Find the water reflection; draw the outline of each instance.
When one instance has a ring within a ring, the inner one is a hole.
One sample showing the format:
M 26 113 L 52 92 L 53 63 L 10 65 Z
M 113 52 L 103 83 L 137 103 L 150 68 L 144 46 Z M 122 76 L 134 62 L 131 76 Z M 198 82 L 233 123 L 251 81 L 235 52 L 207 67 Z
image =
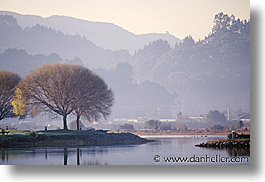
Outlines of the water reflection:
M 8 150 L 2 150 L 1 152 L 1 156 L 2 162 L 6 162 L 4 161 L 8 162 Z
M 237 156 L 250 156 L 250 148 L 230 148 L 232 149 L 228 148 L 226 149 L 229 155 L 232 156 L 236 157 Z
M 42 148 L 18 148 L 0 149 L 0 165 L 10 164 L 19 165 L 127 165 L 138 165 L 142 164 L 151 165 L 158 165 L 153 160 L 153 155 L 168 156 L 190 156 L 194 155 L 198 156 L 202 156 L 206 155 L 211 156 L 219 155 L 224 156 L 250 156 L 249 150 L 237 149 L 207 149 L 195 147 L 195 144 L 221 138 L 198 138 L 184 137 L 168 138 L 163 138 L 151 138 L 156 141 L 145 144 L 137 145 L 102 146 L 93 146 L 73 148 L 54 148 L 50 147 Z
M 67 148 L 64 148 L 64 165 L 67 165 L 68 153 Z
M 77 149 L 77 153 L 76 151 L 77 155 L 77 165 L 80 165 L 80 151 L 78 147 Z
M 216 151 L 226 151 L 230 157 L 246 156 L 250 156 L 250 148 L 237 148 L 233 147 L 233 148 L 224 147 L 222 148 L 203 148 L 204 150 L 208 150 L 213 152 Z

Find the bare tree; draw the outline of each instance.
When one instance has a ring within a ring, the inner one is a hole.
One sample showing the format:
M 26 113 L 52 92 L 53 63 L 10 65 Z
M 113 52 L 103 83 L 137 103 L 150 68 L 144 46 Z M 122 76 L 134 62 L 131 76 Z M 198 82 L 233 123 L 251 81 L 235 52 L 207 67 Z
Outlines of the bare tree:
M 77 71 L 77 75 L 79 82 L 82 86 L 77 92 L 76 94 L 76 98 L 73 104 L 74 106 L 74 110 L 73 114 L 76 115 L 77 119 L 76 120 L 76 126 L 78 131 L 80 128 L 79 122 L 81 117 L 82 116 L 89 121 L 96 120 L 102 116 L 105 118 L 111 113 L 110 109 L 113 104 L 114 99 L 113 98 L 113 93 L 108 87 L 104 81 L 98 76 L 94 74 L 88 69 L 80 66 L 78 70 Z
M 14 107 L 25 107 L 26 112 L 31 114 L 46 113 L 46 112 L 61 115 L 63 118 L 63 127 L 66 131 L 68 129 L 67 124 L 67 116 L 74 111 L 78 119 L 79 124 L 79 119 L 82 115 L 88 118 L 91 117 L 99 116 L 102 111 L 97 108 L 106 109 L 102 113 L 110 113 L 109 112 L 110 108 L 101 108 L 104 107 L 90 98 L 96 98 L 98 93 L 90 90 L 96 89 L 90 86 L 95 84 L 92 78 L 99 77 L 95 75 L 87 69 L 81 66 L 76 65 L 58 64 L 53 64 L 51 65 L 44 65 L 39 68 L 31 73 L 24 79 L 20 83 L 16 91 L 18 91 L 14 98 L 15 102 L 17 98 L 24 98 Z M 106 85 L 102 79 L 99 79 L 104 83 L 106 87 Z M 18 111 L 23 111 L 23 109 L 18 109 Z M 104 89 L 101 85 L 100 89 Z M 100 98 L 99 100 L 104 99 Z
M 47 113 L 45 112 L 62 115 L 63 119 L 63 128 L 67 130 L 67 117 L 73 110 L 73 106 L 72 104 L 75 98 L 75 91 L 79 89 L 78 81 L 75 76 L 75 70 L 78 66 L 73 65 L 59 64 L 55 64 L 51 65 L 44 65 L 40 67 L 36 70 L 32 72 L 19 84 L 18 89 L 22 91 L 19 92 L 26 103 L 26 110 L 33 115 L 39 113 Z M 20 98 L 16 94 L 15 98 Z M 18 106 L 14 107 L 20 107 L 18 102 Z M 22 108 L 24 104 L 21 103 Z M 24 110 L 20 109 L 18 110 Z
M 15 73 L 8 71 L 0 71 L 0 120 L 4 119 L 6 117 L 10 117 L 17 116 L 12 112 L 13 108 L 11 101 L 11 100 L 14 95 L 15 88 L 18 83 L 19 83 L 20 79 L 20 77 Z

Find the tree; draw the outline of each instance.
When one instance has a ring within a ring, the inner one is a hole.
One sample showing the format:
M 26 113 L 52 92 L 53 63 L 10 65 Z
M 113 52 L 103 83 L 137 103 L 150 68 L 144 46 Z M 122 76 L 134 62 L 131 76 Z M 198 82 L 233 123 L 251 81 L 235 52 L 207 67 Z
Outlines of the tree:
M 182 124 L 180 124 L 178 128 L 178 130 L 185 131 L 189 130 L 188 129 L 188 127 L 186 125 Z
M 187 48 L 191 47 L 195 45 L 195 40 L 191 37 L 193 36 L 189 35 L 185 37 L 183 41 L 180 45 L 180 47 L 185 48 Z
M 160 130 L 171 130 L 172 128 L 171 127 L 171 123 L 167 122 L 163 122 L 160 127 Z
M 123 130 L 134 130 L 134 126 L 132 124 L 128 124 L 126 123 L 122 125 L 119 125 L 119 128 Z
M 11 101 L 12 104 L 14 108 L 13 111 L 14 114 L 19 115 L 20 119 L 24 119 L 26 117 L 27 111 L 27 101 L 25 96 L 23 90 L 17 87 L 15 90 L 14 96 L 13 97 Z
M 79 122 L 81 116 L 85 117 L 88 121 L 96 120 L 102 116 L 105 118 L 109 115 L 110 115 L 111 111 L 110 109 L 113 104 L 114 99 L 113 98 L 113 93 L 108 87 L 104 81 L 98 76 L 94 74 L 89 70 L 86 68 L 80 66 L 76 69 L 78 69 L 76 76 L 79 80 L 79 84 L 83 86 L 78 90 L 76 90 L 76 98 L 77 102 L 75 101 L 72 103 L 74 106 L 73 114 L 77 116 L 76 123 L 76 127 L 78 131 L 80 127 Z
M 161 125 L 161 122 L 157 120 L 149 120 L 145 122 L 145 128 L 149 129 L 153 129 L 156 130 L 160 129 Z
M 223 13 L 223 12 L 216 14 L 214 18 L 214 25 L 212 29 L 212 32 L 215 33 L 220 30 L 223 29 L 228 30 L 230 26 L 232 21 L 235 19 L 234 15 L 228 16 L 228 15 Z
M 210 110 L 206 117 L 207 121 L 211 123 L 216 124 L 224 125 L 226 121 L 226 117 L 225 117 L 224 113 L 221 113 L 217 110 L 213 110 L 215 111 Z
M 13 108 L 11 101 L 11 100 L 14 95 L 16 85 L 19 83 L 20 79 L 20 78 L 17 74 L 10 71 L 0 71 L 0 120 L 1 120 L 7 117 L 12 117 L 17 116 L 12 112 Z
M 81 66 L 76 65 L 58 64 L 52 64 L 50 65 L 44 65 L 40 67 L 36 70 L 29 74 L 26 78 L 22 80 L 18 86 L 18 90 L 14 98 L 14 103 L 18 104 L 14 106 L 17 107 L 18 114 L 21 115 L 20 111 L 26 110 L 26 113 L 33 115 L 40 113 L 49 113 L 61 115 L 63 118 L 63 129 L 67 130 L 67 116 L 73 112 L 77 108 L 75 107 L 80 107 L 80 111 L 82 108 L 82 114 L 90 115 L 89 110 L 87 109 L 83 109 L 85 107 L 85 103 L 88 103 L 88 99 L 83 97 L 88 95 L 89 90 L 85 90 L 89 87 L 85 84 L 91 84 L 91 80 L 86 78 L 87 75 L 83 74 L 86 69 Z M 90 102 L 89 108 L 98 109 L 98 110 L 91 112 L 95 115 L 96 111 L 104 112 L 109 112 L 110 107 L 105 111 L 106 107 L 99 107 L 97 102 L 93 102 L 93 100 L 89 100 Z M 20 102 L 16 99 L 21 97 L 23 102 Z M 90 80 L 90 82 L 83 82 L 86 80 Z M 99 100 L 104 100 L 104 98 L 99 98 Z M 101 84 L 105 82 L 102 79 Z M 99 82 L 95 82 L 95 84 L 100 84 Z M 90 73 L 94 75 L 89 71 L 86 72 Z

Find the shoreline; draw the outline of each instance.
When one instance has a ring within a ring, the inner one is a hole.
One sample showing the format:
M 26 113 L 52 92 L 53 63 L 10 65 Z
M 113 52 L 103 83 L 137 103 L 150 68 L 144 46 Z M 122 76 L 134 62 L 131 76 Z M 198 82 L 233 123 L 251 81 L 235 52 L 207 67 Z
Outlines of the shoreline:
M 3 135 L 0 136 L 0 148 L 8 148 L 31 147 L 72 147 L 83 146 L 118 145 L 123 145 L 142 144 L 147 143 L 152 141 L 130 133 L 109 133 L 98 131 L 84 131 L 62 130 L 55 130 L 51 131 L 46 131 L 27 132 L 23 134 L 19 134 Z
M 205 143 L 196 144 L 195 146 L 197 147 L 208 148 L 248 148 L 249 150 L 250 146 L 250 138 L 246 139 L 231 139 L 219 140 L 215 140 L 209 141 Z
M 214 135 L 218 136 L 219 135 L 224 135 L 226 136 L 230 133 L 211 133 L 203 134 L 193 133 L 195 134 L 187 133 L 161 133 L 163 134 L 159 133 L 145 133 L 131 132 L 134 134 L 140 136 L 205 136 Z
M 173 131 L 169 130 L 161 131 L 144 131 L 134 130 L 129 132 L 139 136 L 148 136 L 150 135 L 155 136 L 159 136 L 168 135 L 166 136 L 173 135 L 185 135 L 190 136 L 188 135 L 200 136 L 217 135 L 226 135 L 226 136 L 232 132 L 233 131 L 228 130 L 212 131 L 200 131 L 196 130 L 184 131 Z M 239 133 L 250 134 L 249 130 L 248 132 L 237 131 L 235 131 Z

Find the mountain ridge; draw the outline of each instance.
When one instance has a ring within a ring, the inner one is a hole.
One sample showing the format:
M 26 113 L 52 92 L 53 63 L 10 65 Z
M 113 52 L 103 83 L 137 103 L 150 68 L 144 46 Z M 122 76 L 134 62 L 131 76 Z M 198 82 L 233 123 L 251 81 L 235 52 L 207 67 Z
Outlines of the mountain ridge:
M 25 50 L 32 55 L 37 54 L 41 54 L 48 55 L 54 53 L 58 54 L 64 59 L 72 59 L 77 56 L 81 58 L 86 66 L 93 67 L 103 67 L 107 68 L 111 67 L 121 61 L 125 57 L 129 55 L 128 51 L 112 51 L 108 49 L 103 49 L 99 47 L 89 40 L 79 35 L 68 35 L 56 30 L 38 24 L 32 27 L 23 28 L 18 25 L 17 20 L 11 15 L 0 15 L 0 52 L 4 52 L 7 48 L 16 48 Z
M 168 41 L 169 45 L 172 47 L 174 47 L 176 43 L 180 43 L 180 39 L 176 38 L 175 36 L 168 33 L 155 33 L 139 34 L 135 34 L 119 26 L 112 23 L 106 22 L 97 22 L 80 19 L 78 18 L 61 15 L 52 15 L 48 17 L 43 17 L 36 15 L 25 15 L 9 11 L 0 11 L 0 15 L 12 15 L 16 20 L 17 18 L 18 23 L 22 28 L 36 26 L 34 25 L 39 24 L 58 31 L 61 31 L 66 34 L 74 35 L 78 34 L 79 35 L 84 36 L 91 41 L 101 48 L 113 50 L 118 50 L 122 49 L 129 50 L 130 54 L 132 54 L 136 51 L 143 48 L 143 47 L 151 42 L 159 39 Z

